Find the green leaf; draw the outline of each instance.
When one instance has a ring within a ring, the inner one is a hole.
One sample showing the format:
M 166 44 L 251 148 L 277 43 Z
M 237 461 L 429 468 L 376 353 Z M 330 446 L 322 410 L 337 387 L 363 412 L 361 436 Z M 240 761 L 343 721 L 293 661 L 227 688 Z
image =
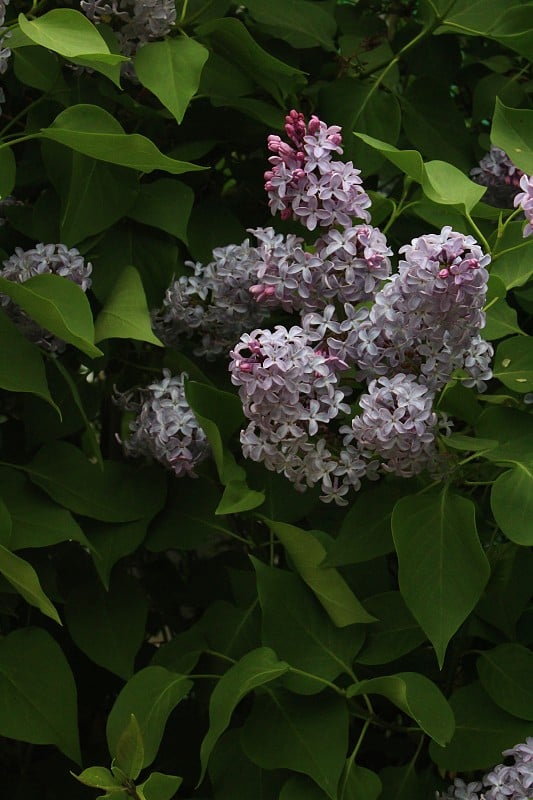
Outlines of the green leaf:
M 366 599 L 366 604 L 369 611 L 374 614 L 378 621 L 367 629 L 367 633 L 364 645 L 356 657 L 357 663 L 368 665 L 378 665 L 388 663 L 415 649 L 426 639 L 425 635 L 409 611 L 400 593 L 396 591 L 389 591 Z
M 182 782 L 182 777 L 155 772 L 148 777 L 148 779 L 136 788 L 143 793 L 145 800 L 172 800 L 174 797 Z
M 225 486 L 224 492 L 215 512 L 216 515 L 224 515 L 240 513 L 251 510 L 260 506 L 264 503 L 265 495 L 261 492 L 250 489 L 244 481 L 230 481 Z
M 9 296 L 35 320 L 38 324 L 64 341 L 73 345 L 91 358 L 99 357 L 103 354 L 94 344 L 94 333 L 92 313 L 85 292 L 75 282 L 58 275 L 43 274 L 32 277 L 23 283 L 19 283 L 0 277 L 0 290 Z
M 4 312 L 0 310 L 0 340 L 3 344 L 0 348 L 0 388 L 13 392 L 31 393 L 40 397 L 52 406 L 59 414 L 59 410 L 53 401 L 48 388 L 43 360 L 38 348 L 27 340 L 22 335 Z
M 65 606 L 65 616 L 70 635 L 75 643 L 92 661 L 127 681 L 133 674 L 135 657 L 144 639 L 146 621 L 148 610 L 147 598 L 138 580 L 125 573 L 114 572 L 107 592 L 95 576 L 92 580 L 77 581 L 67 598 Z
M 123 462 L 105 461 L 103 472 L 88 460 L 81 450 L 66 442 L 56 441 L 42 447 L 31 462 L 24 467 L 33 483 L 37 484 L 55 501 L 73 512 L 106 522 L 127 522 L 152 516 L 163 506 L 166 488 L 159 470 L 150 468 L 139 468 Z
M 191 99 L 197 92 L 203 67 L 210 53 L 203 45 L 191 38 L 184 36 L 178 38 L 168 39 L 158 42 L 148 42 L 137 51 L 134 62 L 135 73 L 143 86 L 151 91 L 172 114 L 176 120 L 180 124 Z
M 16 175 L 16 164 L 13 152 L 9 147 L 3 146 L 0 150 L 0 199 L 3 199 L 11 194 L 15 185 Z
M 476 605 L 488 580 L 490 568 L 476 531 L 474 504 L 465 498 L 444 490 L 405 498 L 399 501 L 394 510 L 392 519 L 393 535 L 399 561 L 399 582 L 402 595 L 409 609 L 434 646 L 441 667 L 449 640 Z
M 147 342 L 162 347 L 162 343 L 152 330 L 151 321 L 143 286 L 139 273 L 133 266 L 125 268 L 121 273 L 95 323 L 95 341 L 99 342 L 103 340 L 115 338 L 128 339 Z
M 412 762 L 403 767 L 386 767 L 380 771 L 380 778 L 382 782 L 383 790 L 383 797 L 390 798 L 397 800 L 426 800 L 429 794 L 434 793 L 435 787 L 435 776 L 432 770 L 426 770 L 424 773 L 417 775 L 414 769 L 414 765 Z
M 353 658 L 361 646 L 364 636 L 363 629 L 359 627 L 337 628 L 300 578 L 292 573 L 279 569 L 271 568 L 252 558 L 257 577 L 257 587 L 262 610 L 262 641 L 292 666 L 330 681 L 335 680 L 342 672 L 350 674 Z M 299 693 L 310 694 L 323 690 L 323 684 L 301 676 L 288 674 L 283 682 L 290 689 Z
M 531 520 L 533 512 L 533 461 L 529 463 L 515 463 L 512 469 L 508 470 L 499 476 L 494 483 L 491 490 L 491 507 L 496 521 L 505 535 L 512 541 L 524 546 L 533 545 L 533 531 L 531 525 Z
M 493 701 L 501 708 L 516 717 L 533 721 L 533 688 L 531 678 L 533 674 L 533 652 L 517 642 L 500 645 L 491 650 L 482 653 L 477 662 L 478 672 L 482 685 Z
M 337 786 L 344 767 L 348 742 L 348 713 L 345 701 L 335 694 L 326 692 L 309 698 L 278 691 L 269 691 L 255 697 L 253 708 L 244 725 L 241 740 L 245 754 L 258 765 L 266 769 L 287 769 L 308 775 L 333 800 L 337 799 Z
M 493 375 L 497 378 L 507 387 L 519 393 L 524 394 L 533 390 L 533 338 L 528 336 L 516 336 L 505 340 L 497 348 L 494 360 Z
M 123 787 L 121 783 L 107 768 L 96 766 L 85 769 L 80 775 L 71 774 L 81 783 L 90 787 L 113 791 L 114 789 Z
M 152 665 L 161 666 L 169 670 L 182 674 L 188 674 L 195 666 L 200 656 L 204 651 L 209 649 L 207 641 L 203 635 L 195 627 L 173 636 L 171 640 L 158 647 L 151 661 Z
M 129 722 L 120 736 L 117 743 L 115 760 L 116 764 L 125 774 L 129 779 L 134 780 L 138 777 L 143 767 L 144 759 L 144 747 L 141 730 L 134 714 L 131 714 Z
M 178 180 L 167 178 L 162 178 L 147 184 L 141 184 L 140 192 L 133 206 L 128 212 L 128 216 L 135 221 L 163 230 L 187 244 L 187 227 L 194 200 L 194 194 L 191 188 Z M 141 48 L 140 52 L 146 48 Z
M 510 639 L 515 639 L 517 623 L 533 593 L 533 586 L 530 579 L 533 572 L 533 552 L 529 549 L 523 547 L 507 542 L 491 549 L 492 573 L 487 587 L 476 609 L 476 614 L 506 635 Z
M 14 51 L 14 72 L 17 78 L 26 85 L 46 92 L 50 91 L 60 84 L 61 76 L 61 63 L 55 54 L 39 46 L 27 46 Z
M 118 121 L 102 108 L 87 103 L 72 106 L 59 114 L 50 127 L 41 130 L 39 136 L 54 141 L 92 158 L 138 170 L 147 173 L 157 169 L 174 174 L 180 174 L 184 172 L 203 170 L 204 167 L 176 160 L 162 154 L 151 140 L 139 134 L 126 134 Z
M 238 659 L 261 644 L 259 638 L 260 626 L 259 603 L 255 597 L 246 608 L 239 608 L 224 600 L 218 600 L 210 605 L 201 619 L 197 624 L 197 629 L 204 635 L 212 649 L 222 653 L 233 659 Z
M 213 421 L 217 425 L 222 441 L 226 444 L 233 434 L 242 427 L 245 421 L 241 403 L 237 395 L 191 380 L 187 381 L 186 390 L 187 400 L 195 413 Z
M 136 551 L 145 538 L 149 520 L 146 518 L 123 524 L 86 523 L 85 527 L 93 553 L 94 565 L 105 588 L 108 589 L 112 568 L 118 560 Z
M 0 542 L 4 547 L 9 548 L 12 535 L 12 522 L 10 514 L 3 500 L 0 497 Z
M 502 280 L 507 290 L 521 286 L 528 282 L 533 274 L 533 242 L 531 238 L 524 238 L 522 234 L 523 222 L 509 223 L 506 227 L 499 248 L 500 253 L 495 254 L 491 267 L 491 279 L 497 277 Z
M 210 781 L 213 787 L 213 796 L 220 800 L 234 800 L 239 797 L 243 800 L 279 800 L 280 788 L 284 778 L 278 771 L 264 770 L 252 762 L 244 755 L 240 740 L 242 730 L 234 728 L 227 731 L 218 742 L 209 761 L 209 773 Z
M 107 721 L 107 739 L 111 754 L 115 757 L 119 739 L 132 714 L 136 717 L 141 731 L 145 749 L 143 767 L 149 766 L 156 756 L 168 717 L 172 711 L 188 693 L 192 685 L 192 681 L 158 666 L 150 666 L 139 671 L 128 682 L 117 697 Z
M 392 539 L 391 518 L 394 505 L 406 492 L 405 482 L 397 482 L 381 481 L 377 484 L 368 486 L 362 493 L 358 495 L 343 520 L 338 538 L 328 548 L 324 566 L 341 566 L 368 561 L 376 557 L 390 553 L 394 550 L 394 544 Z
M 427 735 L 439 744 L 445 746 L 452 738 L 455 726 L 454 716 L 450 707 L 444 696 L 434 683 L 423 675 L 411 672 L 404 672 L 393 675 L 378 677 L 361 681 L 349 687 L 346 696 L 351 697 L 375 693 L 385 696 L 401 710 L 413 719 Z
M 42 16 L 31 21 L 26 19 L 24 15 L 20 14 L 18 19 L 21 31 L 32 41 L 45 48 L 68 58 L 80 56 L 110 54 L 108 46 L 96 27 L 79 11 L 64 8 L 51 10 Z M 128 60 L 119 56 L 115 56 L 115 63 Z
M 399 150 L 392 145 L 361 133 L 355 133 L 358 137 L 371 147 L 379 152 L 411 178 L 422 185 L 423 191 L 430 200 L 443 205 L 452 205 L 465 212 L 470 212 L 479 201 L 485 192 L 485 188 L 468 179 L 465 174 L 452 165 L 442 161 L 436 160 L 424 163 L 419 153 L 413 150 Z
M 293 776 L 285 783 L 279 795 L 279 800 L 324 800 L 328 796 L 319 787 L 308 778 L 304 776 Z
M 502 751 L 510 747 L 512 743 L 523 742 L 531 732 L 531 722 L 517 719 L 499 708 L 489 697 L 479 683 L 475 682 L 459 689 L 451 696 L 450 703 L 456 719 L 456 729 L 452 740 L 446 748 L 442 748 L 433 741 L 430 745 L 429 753 L 432 759 L 441 769 L 462 772 L 492 768 L 494 764 L 501 763 Z
M 493 439 L 486 439 L 478 437 L 465 435 L 460 433 L 454 433 L 444 438 L 443 443 L 446 447 L 463 452 L 477 452 L 481 451 L 492 450 L 497 447 L 497 441 Z
M 382 784 L 378 775 L 374 772 L 349 760 L 348 759 L 341 783 L 342 789 L 339 794 L 339 800 L 376 800 L 382 794 Z
M 40 628 L 27 627 L 13 632 L 0 640 L 0 694 L 2 698 L 0 705 L 0 735 L 35 744 L 55 744 L 69 759 L 81 764 L 77 722 L 77 700 L 76 687 L 70 667 L 60 647 L 46 631 Z
M 252 77 L 256 83 L 268 92 L 283 107 L 288 96 L 304 86 L 306 81 L 302 71 L 286 64 L 271 55 L 257 44 L 241 21 L 233 18 L 218 18 L 201 25 L 196 29 L 196 33 L 202 38 L 207 38 L 213 50 L 237 66 Z
M 241 700 L 252 690 L 274 680 L 289 670 L 289 665 L 279 660 L 275 652 L 266 646 L 252 651 L 244 656 L 224 674 L 217 684 L 210 698 L 209 711 L 209 717 L 210 723 L 208 731 L 202 742 L 200 756 L 202 768 L 199 783 L 203 780 L 210 756 L 216 743 L 229 724 L 233 711 Z
M 491 139 L 492 143 L 502 148 L 507 153 L 514 164 L 528 174 L 533 173 L 533 148 L 531 143 L 533 138 L 533 111 L 528 109 L 516 109 L 508 108 L 497 97 L 491 131 Z
M 497 275 L 491 275 L 489 279 L 487 296 L 486 301 L 486 322 L 483 332 L 483 336 L 486 340 L 493 341 L 517 333 L 522 334 L 523 332 L 518 324 L 517 313 L 515 309 L 508 305 L 505 299 L 506 295 L 506 288 L 503 281 Z
M 366 611 L 337 570 L 333 568 L 321 566 L 326 554 L 325 548 L 311 531 L 306 531 L 286 523 L 264 520 L 271 530 L 279 539 L 293 562 L 297 572 L 313 592 L 336 626 L 342 627 L 357 623 L 375 622 L 375 618 Z
M 334 51 L 334 43 L 333 38 L 336 31 L 336 24 L 333 14 L 327 9 L 306 0 L 293 0 L 289 3 L 284 0 L 272 0 L 267 4 L 259 0 L 249 0 L 246 7 L 252 18 L 261 25 L 266 27 L 269 33 L 286 41 L 294 47 L 301 48 L 321 46 L 325 50 Z
M 34 569 L 29 563 L 0 545 L 0 572 L 28 603 L 38 608 L 41 612 L 61 625 L 61 621 L 55 608 L 42 589 L 37 574 Z

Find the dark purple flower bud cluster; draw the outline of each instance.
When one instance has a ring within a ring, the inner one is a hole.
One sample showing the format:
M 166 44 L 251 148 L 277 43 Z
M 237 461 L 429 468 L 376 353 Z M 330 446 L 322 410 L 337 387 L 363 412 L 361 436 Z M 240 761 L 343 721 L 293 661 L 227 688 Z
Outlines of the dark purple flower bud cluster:
M 113 26 L 122 54 L 129 57 L 134 56 L 138 49 L 147 42 L 163 38 L 170 32 L 176 21 L 176 9 L 174 0 L 107 0 L 81 0 L 80 7 L 89 19 L 96 24 L 104 22 Z M 123 72 L 127 77 L 135 78 L 132 66 L 127 66 Z
M 274 332 L 259 329 L 243 336 L 231 352 L 230 371 L 250 423 L 241 436 L 244 455 L 286 475 L 301 490 L 320 483 L 323 500 L 344 504 L 347 492 L 359 488 L 362 477 L 376 478 L 381 471 L 408 477 L 427 469 L 437 475 L 441 465 L 435 441 L 439 433 L 447 435 L 451 423 L 433 410 L 436 393 L 447 384 L 456 370 L 463 370 L 465 384 L 483 390 L 491 374 L 492 346 L 479 336 L 485 322 L 483 311 L 487 288 L 489 256 L 484 254 L 473 238 L 444 227 L 440 233 L 418 237 L 400 249 L 399 271 L 391 276 L 390 249 L 382 232 L 368 224 L 351 225 L 350 214 L 364 216 L 347 208 L 345 197 L 331 195 L 326 206 L 329 215 L 316 216 L 325 230 L 310 249 L 298 237 L 277 235 L 271 228 L 252 231 L 260 242 L 261 258 L 255 265 L 257 280 L 249 290 L 260 306 L 277 307 L 300 314 L 300 324 L 288 330 L 278 325 Z M 341 171 L 346 165 L 331 161 L 332 154 L 340 152 L 340 128 L 327 126 L 314 117 L 307 126 L 302 115 L 291 111 L 285 128 L 294 148 L 276 137 L 269 137 L 269 148 L 275 152 L 266 185 L 272 210 L 303 220 L 313 230 L 298 193 L 312 192 L 316 175 L 324 176 L 334 162 Z M 353 410 L 345 401 L 352 391 L 341 384 L 341 374 L 347 372 L 366 385 Z
M 456 778 L 453 785 L 449 787 L 446 793 L 437 795 L 437 800 L 527 800 L 533 796 L 533 737 L 528 737 L 525 743 L 520 743 L 508 750 L 503 751 L 503 755 L 509 759 L 513 758 L 513 763 L 509 765 L 499 764 L 479 781 L 466 784 L 462 779 Z
M 185 397 L 184 383 L 185 373 L 173 377 L 169 370 L 164 369 L 162 380 L 151 384 L 145 388 L 124 394 L 116 394 L 115 400 L 123 408 L 136 414 L 129 426 L 131 434 L 123 443 L 125 453 L 130 456 L 147 456 L 160 462 L 178 477 L 187 476 L 196 477 L 194 470 L 209 454 L 209 447 L 206 437 Z
M 64 244 L 46 244 L 38 243 L 35 248 L 25 251 L 17 247 L 15 253 L 3 263 L 0 275 L 8 280 L 22 283 L 35 276 L 49 274 L 61 276 L 79 285 L 83 291 L 87 291 L 91 285 L 92 264 L 87 263 L 76 248 L 68 249 Z M 0 293 L 0 305 L 9 315 L 27 337 L 48 351 L 57 352 L 64 350 L 65 343 L 42 328 L 24 311 L 5 294 Z
M 359 170 L 354 167 L 352 162 L 333 161 L 333 153 L 342 154 L 342 139 L 340 126 L 328 126 L 313 115 L 306 125 L 303 114 L 293 110 L 286 118 L 285 131 L 292 144 L 288 144 L 275 135 L 268 136 L 268 149 L 275 154 L 268 159 L 273 168 L 265 173 L 265 185 L 272 214 L 280 212 L 282 219 L 292 218 L 301 222 L 310 230 L 315 230 L 317 226 L 328 227 L 335 225 L 350 227 L 354 217 L 370 222 L 370 216 L 367 210 L 372 203 L 363 188 Z
M 533 176 L 528 176 L 523 174 L 520 180 L 520 187 L 523 191 L 514 197 L 514 203 L 515 207 L 520 206 L 524 213 L 527 221 L 523 231 L 523 236 L 526 237 L 533 233 Z
M 472 169 L 469 174 L 475 182 L 487 187 L 487 191 L 483 198 L 485 202 L 501 207 L 512 207 L 513 199 L 519 186 L 520 179 L 524 173 L 513 163 L 505 151 L 495 145 L 491 145 L 490 150 L 481 160 L 478 167 Z

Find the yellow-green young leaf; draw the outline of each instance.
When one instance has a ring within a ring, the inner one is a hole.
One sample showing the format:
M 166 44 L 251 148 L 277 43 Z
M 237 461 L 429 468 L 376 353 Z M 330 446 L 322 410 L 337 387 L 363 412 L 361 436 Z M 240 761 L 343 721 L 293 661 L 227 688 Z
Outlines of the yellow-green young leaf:
M 211 753 L 216 743 L 229 724 L 233 711 L 244 696 L 257 687 L 274 680 L 285 673 L 290 669 L 288 664 L 278 659 L 276 653 L 268 647 L 262 647 L 247 653 L 222 676 L 211 695 L 209 710 L 210 727 L 202 743 L 200 753 L 202 768 L 199 784 L 203 779 Z
M 71 773 L 80 783 L 95 788 L 111 791 L 122 788 L 122 784 L 107 768 L 96 766 L 85 769 L 81 774 L 77 775 Z
M 81 764 L 77 719 L 77 694 L 73 675 L 62 650 L 53 638 L 44 629 L 28 627 L 11 633 L 0 640 L 0 695 L 2 699 L 0 706 L 0 735 L 13 739 L 38 744 L 54 744 L 74 762 Z
M 191 38 L 184 36 L 179 38 L 169 39 L 159 42 L 150 42 L 138 50 L 134 63 L 135 71 L 142 85 L 151 91 L 173 115 L 178 123 L 181 123 L 190 100 L 197 92 L 203 67 L 210 53 L 203 45 Z
M 38 576 L 34 569 L 29 563 L 0 545 L 0 572 L 28 603 L 38 608 L 41 612 L 61 625 L 61 621 L 55 608 L 42 589 Z
M 42 16 L 30 21 L 21 13 L 18 19 L 20 28 L 25 35 L 34 42 L 67 58 L 92 54 L 111 54 L 108 46 L 96 27 L 79 11 L 64 8 L 51 10 Z M 127 60 L 121 57 L 116 57 L 117 61 Z
M 226 484 L 223 495 L 215 512 L 216 515 L 225 515 L 229 514 L 240 513 L 251 510 L 260 506 L 264 503 L 265 497 L 264 493 L 249 488 L 245 481 L 230 481 Z
M 125 774 L 129 779 L 134 780 L 138 777 L 142 769 L 144 761 L 144 747 L 142 735 L 139 725 L 134 714 L 131 714 L 129 722 L 127 726 L 121 734 L 116 747 L 115 761 L 117 765 Z
M 35 320 L 39 325 L 68 343 L 72 344 L 91 358 L 99 357 L 103 354 L 94 344 L 94 331 L 92 314 L 89 303 L 84 291 L 74 282 L 58 275 L 43 274 L 32 277 L 22 284 L 0 277 L 0 290 L 9 296 Z
M 411 717 L 421 728 L 427 734 L 440 745 L 445 746 L 452 738 L 455 727 L 454 715 L 447 701 L 435 684 L 423 675 L 410 672 L 406 672 L 393 675 L 379 677 L 361 681 L 348 688 L 347 697 L 359 696 L 363 694 L 379 694 L 385 696 L 401 710 Z
M 334 623 L 339 627 L 353 624 L 374 622 L 375 618 L 366 611 L 338 571 L 334 568 L 321 566 L 326 556 L 326 549 L 311 531 L 305 531 L 292 525 L 265 519 L 265 522 L 282 543 L 300 576 L 311 589 Z
M 176 793 L 182 782 L 182 778 L 177 776 L 154 772 L 148 778 L 145 782 L 137 786 L 137 792 L 142 794 L 145 800 L 172 800 Z
M 150 314 L 148 308 L 145 293 L 139 273 L 134 267 L 128 266 L 122 272 L 118 278 L 115 285 L 95 323 L 95 341 L 99 342 L 106 339 L 117 338 L 124 338 L 144 341 L 159 346 L 164 346 L 152 330 Z
M 29 342 L 19 331 L 4 312 L 0 310 L 0 339 L 2 343 L 0 350 L 0 387 L 8 391 L 34 394 L 46 401 L 60 414 L 59 410 L 52 398 L 48 388 L 42 355 L 37 347 Z

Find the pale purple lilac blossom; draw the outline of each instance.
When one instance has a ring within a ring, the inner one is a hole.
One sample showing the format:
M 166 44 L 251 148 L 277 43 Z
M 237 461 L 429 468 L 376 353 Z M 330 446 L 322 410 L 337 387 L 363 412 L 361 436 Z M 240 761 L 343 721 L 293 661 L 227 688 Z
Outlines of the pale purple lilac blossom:
M 39 243 L 32 249 L 25 251 L 17 246 L 14 254 L 4 262 L 0 274 L 4 278 L 21 284 L 35 276 L 48 274 L 63 277 L 77 284 L 85 292 L 91 287 L 92 265 L 84 259 L 76 248 L 68 249 L 64 244 L 47 244 Z M 0 293 L 0 307 L 4 309 L 29 340 L 51 352 L 63 352 L 65 343 L 44 329 L 4 293 Z
M 184 383 L 185 373 L 173 377 L 168 369 L 164 369 L 162 380 L 151 384 L 144 388 L 124 394 L 116 393 L 115 400 L 123 408 L 136 414 L 129 426 L 131 434 L 122 444 L 127 456 L 147 456 L 158 461 L 178 477 L 188 476 L 196 477 L 194 469 L 209 455 L 209 447 L 206 437 L 185 397 Z
M 3 26 L 5 21 L 6 10 L 10 0 L 0 0 L 0 75 L 4 74 L 7 70 L 8 66 L 8 62 L 11 55 L 11 51 L 9 47 L 7 47 L 6 42 L 10 34 Z M 0 116 L 2 112 L 1 106 L 5 101 L 5 94 L 1 86 L 0 89 Z
M 520 180 L 520 187 L 523 191 L 514 197 L 514 203 L 515 207 L 521 206 L 528 223 L 524 226 L 523 235 L 525 238 L 533 233 L 533 176 L 530 176 L 523 174 Z
M 268 159 L 273 168 L 265 173 L 265 185 L 272 214 L 280 213 L 282 219 L 294 218 L 312 231 L 318 226 L 331 227 L 337 224 L 349 228 L 356 217 L 368 223 L 371 217 L 367 210 L 372 203 L 363 188 L 359 170 L 354 167 L 352 162 L 333 161 L 333 153 L 342 154 L 340 126 L 328 126 L 314 115 L 306 125 L 303 114 L 293 110 L 286 118 L 285 132 L 293 145 L 283 142 L 277 134 L 268 136 L 268 149 L 275 154 Z
M 453 785 L 443 794 L 437 793 L 437 800 L 528 800 L 533 797 L 533 737 L 528 737 L 524 743 L 520 743 L 508 750 L 503 751 L 503 755 L 514 760 L 510 765 L 499 764 L 479 781 L 466 784 L 461 778 L 456 778 Z

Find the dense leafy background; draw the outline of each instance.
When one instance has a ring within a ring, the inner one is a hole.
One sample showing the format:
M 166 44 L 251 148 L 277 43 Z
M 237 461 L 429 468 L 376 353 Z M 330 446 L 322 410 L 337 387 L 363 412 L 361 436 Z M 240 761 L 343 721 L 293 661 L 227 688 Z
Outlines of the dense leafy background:
M 0 312 L 0 626 L 0 767 L 2 795 L 13 800 L 75 800 L 87 797 L 220 800 L 377 800 L 378 796 L 419 800 L 449 783 L 449 773 L 486 770 L 533 731 L 533 654 L 532 557 L 533 425 L 527 393 L 533 391 L 533 252 L 518 220 L 504 226 L 508 210 L 483 202 L 483 192 L 467 176 L 492 142 L 505 149 L 523 171 L 533 172 L 533 85 L 531 71 L 533 3 L 508 0 L 248 0 L 178 0 L 178 22 L 169 37 L 144 45 L 134 58 L 135 81 L 120 77 L 122 61 L 110 27 L 92 25 L 76 5 L 11 0 L 6 17 L 13 54 L 2 82 L 6 98 L 0 119 L 0 193 L 20 202 L 1 209 L 0 252 L 4 258 L 43 241 L 76 246 L 94 266 L 90 294 L 45 277 L 18 288 L 1 285 L 32 317 L 69 344 L 58 358 L 45 355 Z M 494 379 L 483 396 L 453 383 L 438 401 L 456 420 L 456 435 L 449 440 L 450 481 L 384 479 L 365 487 L 346 510 L 322 506 L 313 492 L 299 495 L 284 478 L 241 460 L 237 432 L 243 419 L 222 358 L 215 363 L 195 358 L 186 340 L 180 349 L 163 348 L 151 329 L 149 315 L 187 259 L 210 261 L 212 247 L 243 240 L 249 227 L 271 224 L 262 185 L 268 132 L 279 132 L 290 107 L 343 126 L 345 158 L 355 160 L 374 199 L 373 223 L 384 225 L 393 248 L 445 225 L 477 236 L 493 253 L 487 337 L 495 341 Z M 190 372 L 188 398 L 209 437 L 215 458 L 202 467 L 200 479 L 175 479 L 159 465 L 125 460 L 116 436 L 126 429 L 112 391 L 147 384 L 163 367 Z

